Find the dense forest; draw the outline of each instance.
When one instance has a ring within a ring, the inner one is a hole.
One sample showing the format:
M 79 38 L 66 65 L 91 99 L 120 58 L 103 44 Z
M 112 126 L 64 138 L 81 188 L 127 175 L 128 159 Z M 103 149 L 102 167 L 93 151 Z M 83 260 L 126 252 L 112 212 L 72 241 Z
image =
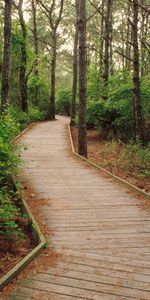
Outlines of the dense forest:
M 0 100 L 0 199 L 1 203 L 0 216 L 1 221 L 0 233 L 4 232 L 10 235 L 15 228 L 16 232 L 16 224 L 12 224 L 12 218 L 16 213 L 9 201 L 10 197 L 10 188 L 8 188 L 9 177 L 18 170 L 18 156 L 11 142 L 13 138 L 29 124 L 33 121 L 44 120 L 54 120 L 56 114 L 71 116 L 71 127 L 78 127 L 78 153 L 87 158 L 87 130 L 95 129 L 103 134 L 104 139 L 114 144 L 114 140 L 122 145 L 128 145 L 128 149 L 132 156 L 139 154 L 138 159 L 141 167 L 146 166 L 141 176 L 150 176 L 150 171 L 149 167 L 150 159 L 149 143 L 150 139 L 150 28 L 149 24 L 150 14 L 150 7 L 149 0 L 81 0 L 55 0 L 0 0 L 0 89 L 1 93 Z

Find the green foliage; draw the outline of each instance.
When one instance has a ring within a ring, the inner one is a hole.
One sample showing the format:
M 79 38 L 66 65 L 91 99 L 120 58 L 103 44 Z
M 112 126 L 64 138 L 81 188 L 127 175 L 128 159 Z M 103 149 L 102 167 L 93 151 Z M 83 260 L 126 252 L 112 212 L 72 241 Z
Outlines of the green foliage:
M 132 103 L 132 92 L 131 85 L 129 80 L 126 81 L 126 77 L 122 77 L 122 74 L 120 74 L 116 77 L 112 77 L 109 84 L 109 97 L 107 103 L 107 107 L 110 112 L 114 110 L 118 113 L 116 113 L 116 117 L 112 122 L 112 127 L 113 125 L 115 131 L 119 137 L 123 139 L 132 138 L 133 136 L 133 124 Z
M 16 173 L 18 163 L 18 159 L 16 155 L 14 147 L 11 142 L 14 137 L 18 134 L 20 129 L 19 122 L 14 118 L 9 109 L 8 110 L 8 111 L 4 113 L 4 114 L 0 116 L 0 187 L 4 186 L 6 184 L 7 186 L 7 182 L 9 178 L 12 173 Z
M 24 129 L 30 122 L 31 121 L 29 116 L 28 113 L 24 112 L 23 113 L 20 109 L 11 107 L 7 110 L 7 116 L 13 118 L 14 121 L 17 125 L 18 123 L 18 133 Z
M 102 100 L 102 93 L 104 96 L 103 87 L 99 79 L 98 82 L 96 75 L 93 70 L 92 70 L 88 79 L 88 94 L 88 99 L 87 116 L 87 124 L 89 128 L 96 127 L 100 128 L 105 131 L 108 131 L 108 136 L 111 129 L 113 137 L 114 134 L 124 141 L 132 139 L 134 134 L 133 129 L 133 107 L 132 98 L 133 94 L 132 87 L 132 74 L 128 72 L 119 72 L 114 75 L 116 76 L 111 76 L 109 81 L 108 88 L 108 100 L 106 101 Z M 149 78 L 143 78 L 141 84 L 141 95 L 143 114 L 145 121 L 148 115 L 148 110 L 150 89 Z M 95 74 L 93 79 L 91 74 Z
M 28 81 L 28 92 L 29 102 L 31 107 L 36 106 L 38 106 L 39 111 L 43 113 L 42 114 L 46 116 L 49 106 L 50 99 L 49 92 L 50 87 L 46 77 L 45 76 L 45 72 L 43 75 L 41 72 L 39 78 L 34 77 L 36 76 L 31 76 Z M 37 87 L 38 91 L 38 103 L 34 103 L 34 95 L 35 87 Z
M 9 142 L 11 141 L 13 137 L 17 135 L 19 131 L 19 124 L 13 116 L 9 110 L 8 111 L 4 113 L 4 114 L 0 116 L 0 136 L 3 140 L 5 142 Z
M 142 106 L 145 120 L 147 120 L 148 114 L 148 107 L 150 104 L 150 77 L 144 77 L 141 82 L 141 94 Z
M 59 115 L 64 115 L 68 116 L 70 115 L 71 103 L 71 98 L 72 96 L 70 90 L 66 89 L 62 89 L 64 90 L 60 90 L 57 92 L 56 103 L 56 113 L 61 114 Z
M 30 122 L 33 121 L 40 121 L 45 119 L 45 113 L 43 111 L 39 111 L 39 110 L 40 109 L 36 108 L 33 107 L 29 109 L 28 115 Z
M 12 173 L 15 174 L 17 171 L 18 163 L 19 161 L 14 151 L 14 147 L 6 142 L 3 141 L 2 137 L 0 137 L 0 187 L 4 186 L 6 184 L 7 186 L 7 182 Z
M 16 221 L 15 221 L 16 219 L 19 215 L 19 209 L 17 209 L 13 204 L 12 206 L 12 201 L 10 193 L 8 193 L 6 189 L 5 190 L 4 188 L 0 190 L 0 235 L 4 236 L 11 239 L 15 239 L 16 240 L 21 238 L 24 236 Z
M 13 173 L 14 176 L 17 173 L 19 160 L 16 154 L 15 149 L 11 142 L 15 135 L 17 135 L 20 129 L 18 121 L 14 117 L 9 109 L 2 116 L 1 114 L 0 121 L 0 233 L 10 238 L 18 237 L 21 235 L 21 232 L 14 220 L 17 213 L 17 211 L 12 204 L 10 200 L 12 196 L 10 190 L 9 192 L 10 177 Z
M 106 102 L 102 101 L 98 101 L 96 102 L 90 102 L 87 109 L 87 122 L 88 128 L 99 127 L 103 125 L 105 117 L 107 114 Z
M 88 100 L 91 101 L 97 101 L 101 100 L 104 93 L 104 85 L 102 80 L 101 80 L 98 72 L 95 65 L 93 64 L 92 64 L 89 69 L 88 74 L 87 94 Z

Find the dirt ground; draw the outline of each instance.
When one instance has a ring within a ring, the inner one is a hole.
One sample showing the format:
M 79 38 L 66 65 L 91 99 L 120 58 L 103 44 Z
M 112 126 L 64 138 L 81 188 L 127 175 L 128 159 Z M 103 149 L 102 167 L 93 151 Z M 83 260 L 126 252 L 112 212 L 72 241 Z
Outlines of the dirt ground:
M 88 130 L 87 134 L 88 140 L 88 159 L 115 175 L 118 176 L 148 193 L 150 192 L 150 176 L 139 176 L 139 174 L 136 170 L 136 167 L 131 170 L 128 170 L 128 168 L 118 165 L 119 157 L 120 154 L 121 156 L 121 145 L 116 149 L 119 150 L 111 154 L 110 152 L 106 158 L 106 156 L 104 152 L 104 148 L 106 145 L 106 141 L 104 140 L 99 132 L 95 130 Z M 77 138 L 78 134 L 77 132 L 77 128 L 72 128 L 72 134 L 75 147 L 76 151 L 77 149 Z
M 39 255 L 11 282 L 0 292 L 0 300 L 5 300 L 11 292 L 13 290 L 14 290 L 19 281 L 32 275 L 55 264 L 59 255 L 52 249 L 50 245 L 47 245 L 45 249 L 43 249 Z M 45 238 L 46 239 L 52 232 L 50 233 L 45 223 L 44 218 L 41 212 L 40 207 L 46 204 L 48 200 L 39 199 L 32 189 L 28 188 L 30 184 L 23 182 L 24 189 L 22 190 L 22 194 L 24 198 L 28 204 L 34 216 L 35 220 L 37 220 L 39 226 Z M 1 259 L 0 266 L 2 270 L 0 274 L 1 276 L 5 274 L 25 256 L 28 252 L 32 250 L 30 237 L 26 237 L 19 245 L 11 245 L 11 249 L 13 249 L 13 256 L 8 250 L 8 254 L 5 257 L 5 261 Z

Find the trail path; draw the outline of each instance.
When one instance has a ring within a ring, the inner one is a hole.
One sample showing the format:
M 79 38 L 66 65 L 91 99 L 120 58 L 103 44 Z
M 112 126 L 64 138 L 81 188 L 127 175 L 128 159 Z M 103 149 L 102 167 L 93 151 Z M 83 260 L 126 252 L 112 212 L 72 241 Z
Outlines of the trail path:
M 56 266 L 46 268 L 46 270 L 20 282 L 17 288 L 8 299 L 11 300 L 35 299 L 48 300 L 60 300 L 87 299 L 100 300 L 141 299 L 150 300 L 150 212 L 140 206 L 140 201 L 131 196 L 126 189 L 113 180 L 98 174 L 93 167 L 88 167 L 86 163 L 75 157 L 71 152 L 68 132 L 67 129 L 68 118 L 59 117 L 57 121 L 40 123 L 27 132 L 23 137 L 23 142 L 28 145 L 28 150 L 23 152 L 22 156 L 26 163 L 23 172 L 23 178 L 30 182 L 31 187 L 36 191 L 38 197 L 47 200 L 41 211 L 46 221 L 47 225 L 53 233 L 49 238 L 52 242 L 54 249 L 62 254 L 58 260 Z

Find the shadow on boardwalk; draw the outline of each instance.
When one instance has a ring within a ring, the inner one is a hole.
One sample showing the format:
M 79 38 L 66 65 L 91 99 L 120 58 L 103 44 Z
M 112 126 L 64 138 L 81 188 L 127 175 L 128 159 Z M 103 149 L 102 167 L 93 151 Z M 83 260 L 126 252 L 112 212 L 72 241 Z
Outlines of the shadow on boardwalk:
M 39 123 L 23 136 L 23 142 L 28 145 L 28 150 L 22 153 L 22 157 L 26 163 L 23 172 L 23 178 L 28 181 L 40 199 L 46 199 L 46 205 L 44 205 L 41 212 L 47 225 L 54 234 L 49 237 L 55 250 L 62 254 L 58 260 L 56 266 L 51 267 L 47 266 L 45 270 L 38 273 L 30 278 L 20 282 L 17 288 L 7 299 L 11 300 L 34 299 L 66 300 L 81 299 L 105 300 L 134 299 L 150 299 L 150 213 L 145 210 L 140 208 L 139 201 L 131 196 L 125 189 L 110 179 L 96 173 L 93 168 L 87 168 L 87 166 L 71 154 L 67 128 L 68 118 L 60 118 L 55 122 L 47 122 Z

